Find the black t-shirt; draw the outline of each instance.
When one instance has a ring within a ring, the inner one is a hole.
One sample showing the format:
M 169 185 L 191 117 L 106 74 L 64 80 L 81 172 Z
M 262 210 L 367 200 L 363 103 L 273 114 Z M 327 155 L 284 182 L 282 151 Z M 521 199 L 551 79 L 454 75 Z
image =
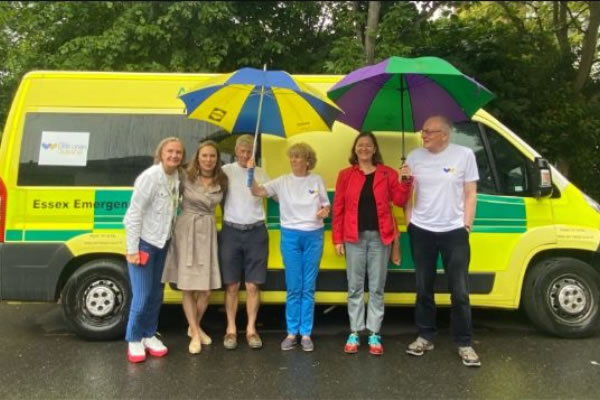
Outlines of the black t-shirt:
M 358 217 L 358 228 L 359 232 L 370 230 L 379 231 L 376 205 L 373 190 L 373 181 L 375 172 L 372 173 L 365 175 L 366 179 L 361 191 L 359 200 Z

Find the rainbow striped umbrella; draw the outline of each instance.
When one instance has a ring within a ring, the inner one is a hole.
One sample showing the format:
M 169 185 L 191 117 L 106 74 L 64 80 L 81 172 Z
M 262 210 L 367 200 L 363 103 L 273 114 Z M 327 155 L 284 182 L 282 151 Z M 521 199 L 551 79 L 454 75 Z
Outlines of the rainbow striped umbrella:
M 204 83 L 179 97 L 185 103 L 187 116 L 190 118 L 203 120 L 217 125 L 232 134 L 257 132 L 286 137 L 309 131 L 330 131 L 333 123 L 341 112 L 337 105 L 323 93 L 307 84 L 295 80 L 287 72 L 274 70 L 269 71 L 265 69 L 243 68 L 232 73 L 221 75 Z

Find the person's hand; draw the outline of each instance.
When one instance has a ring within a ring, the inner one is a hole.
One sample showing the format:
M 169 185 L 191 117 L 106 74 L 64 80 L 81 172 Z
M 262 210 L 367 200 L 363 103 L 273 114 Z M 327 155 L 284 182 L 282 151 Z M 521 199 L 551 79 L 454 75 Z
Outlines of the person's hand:
M 137 251 L 136 253 L 128 254 L 126 254 L 126 259 L 128 263 L 135 264 L 139 264 L 140 262 L 139 254 Z
M 400 172 L 400 181 L 404 180 L 412 175 L 411 169 L 410 168 L 408 164 L 405 164 L 401 167 Z
M 328 207 L 322 207 L 317 213 L 317 218 L 322 219 L 324 219 L 328 217 L 329 215 L 329 211 Z
M 253 156 L 252 158 L 250 158 L 247 162 L 247 168 L 254 168 L 255 166 L 255 161 Z
M 345 251 L 344 246 L 343 244 L 335 244 L 335 250 L 337 255 L 339 256 L 343 256 L 345 255 Z

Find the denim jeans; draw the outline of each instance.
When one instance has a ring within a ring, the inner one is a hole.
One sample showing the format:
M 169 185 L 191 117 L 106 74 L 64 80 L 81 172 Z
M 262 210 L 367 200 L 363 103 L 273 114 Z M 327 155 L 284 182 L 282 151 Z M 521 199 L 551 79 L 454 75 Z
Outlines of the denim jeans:
M 281 239 L 280 246 L 284 264 L 287 295 L 286 300 L 286 313 L 287 333 L 294 335 L 298 334 L 310 336 L 313 328 L 315 299 L 314 298 L 317 277 L 323 250 L 323 229 L 308 231 L 281 228 Z
M 162 249 L 154 246 L 140 239 L 139 250 L 147 252 L 149 255 L 148 260 L 145 266 L 128 263 L 128 267 L 132 293 L 132 298 L 126 332 L 126 341 L 131 342 L 139 341 L 143 338 L 148 338 L 155 335 L 158 325 L 158 320 L 163 298 L 163 290 L 164 286 L 161 282 L 167 252 L 170 240 L 167 241 Z
M 376 333 L 380 331 L 384 315 L 384 290 L 387 274 L 387 269 L 391 247 L 382 243 L 378 231 L 364 231 L 359 233 L 359 241 L 355 243 L 345 242 L 348 288 L 348 310 L 351 331 L 361 331 L 365 329 L 365 310 L 364 291 L 365 275 L 368 275 L 369 295 L 366 323 L 366 328 L 370 331 Z
M 432 340 L 436 331 L 436 308 L 434 296 L 434 287 L 436 275 L 436 262 L 440 252 L 451 295 L 451 327 L 455 343 L 461 346 L 470 346 L 472 339 L 472 322 L 469 295 L 468 269 L 470 260 L 470 254 L 469 235 L 466 229 L 462 228 L 446 232 L 431 232 L 409 223 L 408 230 L 411 244 L 412 256 L 415 264 L 416 276 L 417 298 L 415 312 L 415 319 L 419 334 L 423 339 Z

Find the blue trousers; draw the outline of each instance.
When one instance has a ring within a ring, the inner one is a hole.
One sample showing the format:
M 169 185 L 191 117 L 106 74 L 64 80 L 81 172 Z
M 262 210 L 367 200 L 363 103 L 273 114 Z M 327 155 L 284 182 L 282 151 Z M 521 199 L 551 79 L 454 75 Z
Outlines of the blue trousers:
M 309 336 L 311 335 L 314 321 L 314 313 L 316 280 L 323 251 L 323 229 L 308 231 L 281 228 L 281 238 L 280 247 L 285 268 L 285 275 L 287 295 L 286 302 L 286 320 L 288 334 L 295 335 L 299 334 Z
M 140 239 L 139 250 L 147 252 L 149 255 L 148 260 L 145 266 L 128 263 L 128 267 L 132 293 L 132 299 L 126 333 L 125 341 L 132 342 L 139 341 L 143 338 L 148 338 L 155 335 L 158 325 L 158 320 L 163 298 L 163 290 L 164 286 L 161 282 L 167 252 L 169 245 L 169 240 L 162 249 L 154 246 Z

